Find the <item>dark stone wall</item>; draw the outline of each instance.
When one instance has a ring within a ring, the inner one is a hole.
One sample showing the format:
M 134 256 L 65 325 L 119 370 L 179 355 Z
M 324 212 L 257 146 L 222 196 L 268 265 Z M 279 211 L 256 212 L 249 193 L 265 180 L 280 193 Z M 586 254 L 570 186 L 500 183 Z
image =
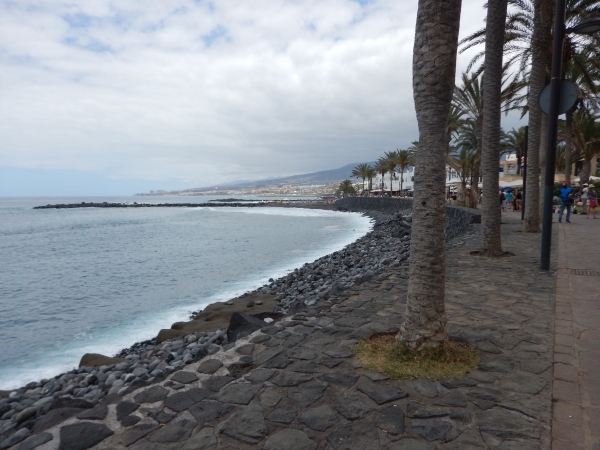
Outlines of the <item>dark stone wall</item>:
M 369 213 L 370 212 L 382 213 L 391 216 L 399 213 L 403 215 L 409 215 L 412 211 L 412 199 L 398 198 L 346 197 L 335 202 L 336 209 L 345 211 Z M 472 223 L 481 223 L 481 214 L 480 210 L 451 206 L 447 206 L 446 211 L 446 222 L 445 231 L 447 240 L 450 240 L 465 233 L 469 228 Z

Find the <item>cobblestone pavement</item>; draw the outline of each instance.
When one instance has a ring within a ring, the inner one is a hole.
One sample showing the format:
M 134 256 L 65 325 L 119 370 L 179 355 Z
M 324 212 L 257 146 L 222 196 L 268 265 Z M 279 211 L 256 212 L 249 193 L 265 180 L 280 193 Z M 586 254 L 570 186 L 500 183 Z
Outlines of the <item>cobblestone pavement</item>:
M 358 341 L 375 333 L 396 331 L 404 313 L 407 266 L 395 268 L 364 284 L 256 332 L 236 342 L 234 347 L 183 368 L 158 385 L 141 388 L 121 398 L 110 395 L 105 402 L 57 425 L 61 414 L 49 412 L 45 423 L 39 425 L 31 437 L 12 448 L 45 450 L 128 449 L 137 450 L 196 449 L 333 450 L 389 450 L 550 449 L 554 291 L 554 277 L 538 271 L 539 236 L 516 232 L 522 225 L 516 217 L 505 217 L 504 247 L 517 255 L 496 260 L 468 256 L 478 245 L 478 238 L 456 240 L 449 246 L 447 279 L 449 334 L 475 345 L 481 355 L 481 366 L 461 380 L 427 380 L 393 381 L 361 367 L 350 348 Z
M 563 449 L 576 450 L 585 449 L 600 450 L 600 275 L 600 258 L 595 238 L 600 235 L 600 222 L 581 215 L 572 215 L 571 223 L 553 224 L 558 227 L 558 259 L 556 285 L 556 320 L 554 354 L 553 420 L 552 425 L 553 449 Z

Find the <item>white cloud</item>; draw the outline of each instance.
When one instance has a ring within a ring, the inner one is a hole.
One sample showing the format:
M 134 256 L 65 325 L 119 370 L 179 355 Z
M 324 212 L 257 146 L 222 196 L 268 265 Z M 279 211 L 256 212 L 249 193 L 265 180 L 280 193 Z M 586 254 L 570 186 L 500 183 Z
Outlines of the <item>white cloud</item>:
M 257 178 L 324 169 L 374 159 L 385 151 L 409 145 L 417 136 L 412 95 L 411 70 L 412 48 L 417 1 L 373 0 L 362 5 L 352 0 L 268 0 L 236 1 L 145 0 L 27 1 L 12 2 L 0 0 L 0 68 L 4 77 L 0 93 L 0 160 L 3 166 L 93 171 L 125 178 L 181 181 L 191 187 L 244 178 Z M 481 27 L 484 14 L 480 1 L 464 1 L 462 36 Z M 470 55 L 460 57 L 463 68 Z

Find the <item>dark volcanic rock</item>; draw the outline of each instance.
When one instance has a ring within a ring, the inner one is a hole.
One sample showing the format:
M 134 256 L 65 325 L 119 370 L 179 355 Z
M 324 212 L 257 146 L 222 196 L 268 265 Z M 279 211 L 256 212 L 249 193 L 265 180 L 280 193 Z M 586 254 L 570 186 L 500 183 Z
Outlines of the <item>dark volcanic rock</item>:
M 270 421 L 273 422 L 289 424 L 294 420 L 296 416 L 296 412 L 294 410 L 281 408 L 277 408 L 270 413 L 266 418 Z
M 299 416 L 299 421 L 311 428 L 318 431 L 324 431 L 340 421 L 334 411 L 328 405 L 322 405 L 317 407 L 308 409 Z
M 76 415 L 83 412 L 84 410 L 80 408 L 58 408 L 50 411 L 43 416 L 38 420 L 36 422 L 32 430 L 34 434 L 44 431 L 53 427 L 61 423 L 67 419 Z
M 197 375 L 191 372 L 182 370 L 175 373 L 170 379 L 174 381 L 182 384 L 186 384 L 191 383 L 198 380 L 199 379 Z
M 305 385 L 296 388 L 292 388 L 288 390 L 288 397 L 295 401 L 302 406 L 306 407 L 313 403 L 317 400 L 322 397 L 325 390 L 327 389 L 328 385 L 327 383 L 315 383 L 311 384 Z
M 385 410 L 384 410 L 378 418 L 376 423 L 377 427 L 393 435 L 403 434 L 405 429 L 404 420 L 404 413 L 401 407 L 395 405 Z
M 166 398 L 164 404 L 167 407 L 177 412 L 180 412 L 201 401 L 212 394 L 212 392 L 201 388 L 194 388 L 189 390 L 176 393 Z
M 60 441 L 59 450 L 86 450 L 98 444 L 108 437 L 115 433 L 106 426 L 107 425 L 96 423 L 84 422 L 64 426 L 60 430 Z
M 344 388 L 348 388 L 352 386 L 356 381 L 359 377 L 356 373 L 341 369 L 323 375 L 317 378 L 324 382 L 330 383 Z
M 230 376 L 213 376 L 202 382 L 203 387 L 214 392 L 218 392 L 226 385 L 235 380 L 235 378 Z
M 139 416 L 131 415 L 124 417 L 120 422 L 123 427 L 130 427 L 136 425 L 141 419 Z
M 242 384 L 234 384 L 228 386 L 220 392 L 212 396 L 211 398 L 221 402 L 248 405 L 254 396 L 261 388 L 262 386 L 248 383 Z
M 199 424 L 205 423 L 227 414 L 233 409 L 233 405 L 225 404 L 219 402 L 209 401 L 202 401 L 190 407 L 188 411 L 192 414 Z
M 78 419 L 85 420 L 104 420 L 108 413 L 108 407 L 105 403 L 101 403 L 93 408 L 82 413 L 77 416 Z
M 203 361 L 198 367 L 197 372 L 202 373 L 208 374 L 212 374 L 216 372 L 219 368 L 223 366 L 223 364 L 220 360 L 214 359 L 210 359 Z
M 159 425 L 148 423 L 140 424 L 134 426 L 124 431 L 122 435 L 122 440 L 125 446 L 128 446 L 136 442 L 151 432 L 159 428 Z
M 167 396 L 169 391 L 166 389 L 159 386 L 154 386 L 135 395 L 134 398 L 137 403 L 153 403 L 164 400 Z
M 355 420 L 364 417 L 364 415 L 373 409 L 372 407 L 367 404 L 366 399 L 363 395 L 355 391 L 345 392 L 335 397 L 333 403 L 333 408 L 344 417 L 349 420 Z
M 447 422 L 436 420 L 428 420 L 418 423 L 413 423 L 412 426 L 413 431 L 429 441 L 441 440 L 445 439 L 446 435 L 452 428 L 452 424 Z
M 405 438 L 398 441 L 388 444 L 387 449 L 390 450 L 435 450 L 435 447 L 433 445 L 413 439 L 409 438 Z
M 245 376 L 245 379 L 252 382 L 262 383 L 270 379 L 274 375 L 275 371 L 274 369 L 268 369 L 260 368 L 254 370 Z
M 228 436 L 249 444 L 258 444 L 268 434 L 268 430 L 264 421 L 262 411 L 259 407 L 251 406 L 240 410 L 234 413 L 230 418 L 225 421 L 221 427 L 220 432 Z
M 161 428 L 151 435 L 148 440 L 152 442 L 179 442 L 189 437 L 192 431 L 197 424 L 195 421 L 184 419 L 178 421 L 172 422 Z
M 231 317 L 228 329 L 227 330 L 227 337 L 229 342 L 232 343 L 238 340 L 239 338 L 247 336 L 257 330 L 261 329 L 267 325 L 264 321 L 240 312 L 234 312 Z
M 517 413 L 501 408 L 494 408 L 489 410 L 481 412 L 478 416 L 478 422 L 480 430 L 497 436 L 503 439 L 514 438 L 522 438 L 539 439 L 541 432 L 541 425 L 538 423 Z
M 125 417 L 129 415 L 138 409 L 140 405 L 139 404 L 127 401 L 123 401 L 116 405 L 117 420 L 119 421 Z
M 313 441 L 302 431 L 294 429 L 287 429 L 279 432 L 269 438 L 262 450 L 281 450 L 285 449 L 292 450 L 315 450 L 317 447 L 317 443 Z
M 288 371 L 283 371 L 271 381 L 277 386 L 284 387 L 296 386 L 309 381 L 313 379 L 312 375 L 307 374 Z
M 34 435 L 28 438 L 19 445 L 17 450 L 32 450 L 41 445 L 52 440 L 53 438 L 52 434 L 45 432 Z
M 407 397 L 409 393 L 407 393 L 398 387 L 394 386 L 390 386 L 382 384 L 361 384 L 356 388 L 368 396 L 378 404 L 383 404 L 395 400 Z
M 378 437 L 377 430 L 372 424 L 358 421 L 349 423 L 338 428 L 332 433 L 327 436 L 327 441 L 334 450 L 381 450 Z

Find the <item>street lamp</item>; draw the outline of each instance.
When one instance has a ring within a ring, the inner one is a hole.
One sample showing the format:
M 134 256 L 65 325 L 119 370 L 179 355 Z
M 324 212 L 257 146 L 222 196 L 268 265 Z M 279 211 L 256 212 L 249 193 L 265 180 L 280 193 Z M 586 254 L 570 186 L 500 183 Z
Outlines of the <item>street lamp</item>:
M 547 272 L 550 268 L 550 259 L 552 232 L 553 198 L 556 157 L 557 135 L 559 110 L 561 94 L 563 43 L 565 32 L 579 34 L 592 34 L 600 31 L 600 18 L 587 19 L 565 31 L 566 0 L 556 0 L 551 76 L 550 93 L 550 102 L 548 116 L 548 131 L 544 193 L 543 223 L 542 230 L 541 259 L 541 269 Z

